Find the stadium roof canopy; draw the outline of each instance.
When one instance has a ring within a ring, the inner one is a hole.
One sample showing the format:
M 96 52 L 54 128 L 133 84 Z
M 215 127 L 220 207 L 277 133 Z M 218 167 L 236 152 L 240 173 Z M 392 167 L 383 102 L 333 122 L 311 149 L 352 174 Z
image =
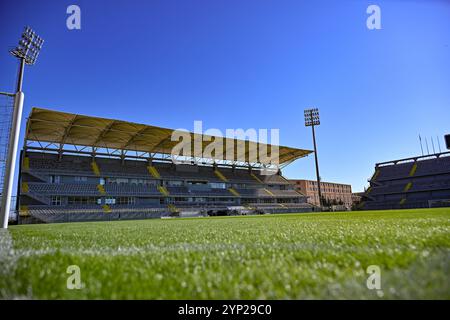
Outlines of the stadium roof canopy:
M 130 122 L 75 114 L 39 108 L 33 108 L 27 120 L 26 135 L 25 140 L 56 144 L 60 146 L 68 145 L 121 150 L 137 151 L 152 154 L 170 154 L 179 141 L 171 141 L 172 133 L 176 130 Z M 223 138 L 224 143 L 223 154 L 226 154 L 228 146 L 234 147 L 234 159 L 226 159 L 232 161 L 251 162 L 254 158 L 249 157 L 249 150 L 259 150 L 259 147 L 267 147 L 269 156 L 273 146 L 245 140 Z M 286 164 L 311 153 L 313 151 L 279 146 L 279 165 Z M 202 155 L 206 147 L 215 140 L 210 136 L 191 133 L 186 133 L 191 135 L 192 140 L 202 138 Z M 236 145 L 245 143 L 245 155 L 238 154 Z M 257 163 L 265 163 L 264 157 L 260 157 L 259 151 L 257 151 Z M 222 160 L 223 156 L 216 158 L 213 151 L 211 159 L 216 160 Z

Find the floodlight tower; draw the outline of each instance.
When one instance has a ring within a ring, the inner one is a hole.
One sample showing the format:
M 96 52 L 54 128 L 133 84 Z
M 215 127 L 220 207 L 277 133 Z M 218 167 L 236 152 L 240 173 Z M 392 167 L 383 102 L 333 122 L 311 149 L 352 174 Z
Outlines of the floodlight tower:
M 23 77 L 25 64 L 29 65 L 33 65 L 36 61 L 44 40 L 37 35 L 30 27 L 25 27 L 18 46 L 9 52 L 20 60 L 16 91 L 14 94 L 5 94 L 7 95 L 14 96 L 14 106 L 8 146 L 9 146 L 7 154 L 4 180 L 0 211 L 0 227 L 6 229 L 8 225 L 14 176 L 18 145 L 24 98 L 24 95 L 22 91 Z
M 306 109 L 304 112 L 305 121 L 305 125 L 306 127 L 311 126 L 312 128 L 312 132 L 314 148 L 315 162 L 316 170 L 316 174 L 318 190 L 319 202 L 320 208 L 322 208 L 322 198 L 321 189 L 320 178 L 318 160 L 317 149 L 315 135 L 315 126 L 320 124 L 319 112 L 318 108 L 313 108 L 311 109 Z

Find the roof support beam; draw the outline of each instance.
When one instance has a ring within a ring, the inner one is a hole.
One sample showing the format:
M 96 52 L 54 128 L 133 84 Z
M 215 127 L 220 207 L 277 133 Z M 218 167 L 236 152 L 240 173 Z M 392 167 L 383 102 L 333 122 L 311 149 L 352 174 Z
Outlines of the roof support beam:
M 70 131 L 72 128 L 77 118 L 75 115 L 73 118 L 65 129 L 63 136 L 61 140 L 60 145 L 61 149 L 62 149 L 66 141 L 66 140 L 70 133 Z
M 114 126 L 115 122 L 113 119 L 110 124 L 105 127 L 99 134 L 94 143 L 94 145 L 96 145 L 104 138 L 106 134 L 110 132 L 111 128 Z
M 172 135 L 173 134 L 170 134 L 160 140 L 159 142 L 150 148 L 149 153 L 153 153 L 152 152 L 156 153 L 155 150 L 155 149 L 159 147 L 169 139 Z
M 129 146 L 133 144 L 137 137 L 141 136 L 143 132 L 144 132 L 149 128 L 145 127 L 144 128 L 135 133 L 128 141 L 124 144 L 123 149 L 127 149 Z

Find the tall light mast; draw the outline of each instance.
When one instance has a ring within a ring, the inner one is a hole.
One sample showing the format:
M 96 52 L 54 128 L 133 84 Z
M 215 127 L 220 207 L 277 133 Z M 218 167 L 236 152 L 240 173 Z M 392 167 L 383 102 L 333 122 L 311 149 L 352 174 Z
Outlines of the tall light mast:
M 313 108 L 311 109 L 306 109 L 304 112 L 305 122 L 305 126 L 311 126 L 312 128 L 312 132 L 314 148 L 315 163 L 316 169 L 316 175 L 318 191 L 319 203 L 321 210 L 322 208 L 322 200 L 321 187 L 319 170 L 317 150 L 315 134 L 315 126 L 320 125 L 319 111 L 318 108 Z
M 18 46 L 9 52 L 14 56 L 19 59 L 19 69 L 16 88 L 16 92 L 12 94 L 8 93 L 2 93 L 14 97 L 14 105 L 10 133 L 8 144 L 8 150 L 6 155 L 4 180 L 1 200 L 0 213 L 0 228 L 8 228 L 8 220 L 10 211 L 11 199 L 13 188 L 13 184 L 18 145 L 24 98 L 24 94 L 22 91 L 23 77 L 25 65 L 33 65 L 36 61 L 43 44 L 44 40 L 37 35 L 30 27 L 25 27 Z

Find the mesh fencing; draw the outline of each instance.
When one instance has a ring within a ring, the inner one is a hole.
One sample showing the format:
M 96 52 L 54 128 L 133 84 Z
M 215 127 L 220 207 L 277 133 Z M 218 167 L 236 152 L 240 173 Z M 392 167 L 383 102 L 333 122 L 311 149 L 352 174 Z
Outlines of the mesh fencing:
M 13 111 L 14 105 L 14 98 L 6 95 L 0 94 L 0 201 L 3 194 L 4 188 L 4 181 L 6 165 L 7 156 L 9 147 L 9 141 L 12 122 Z M 15 207 L 11 207 L 12 209 Z

